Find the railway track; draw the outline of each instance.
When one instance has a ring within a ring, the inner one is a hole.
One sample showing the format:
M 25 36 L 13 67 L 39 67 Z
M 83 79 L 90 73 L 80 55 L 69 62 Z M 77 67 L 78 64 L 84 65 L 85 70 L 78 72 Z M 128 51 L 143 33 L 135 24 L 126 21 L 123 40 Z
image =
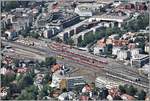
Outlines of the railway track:
M 148 89 L 150 87 L 145 85 L 144 85 L 140 83 L 133 81 L 135 80 L 130 80 L 127 78 L 120 77 L 123 76 L 118 74 L 116 76 L 113 72 L 113 74 L 109 73 L 105 73 L 107 74 L 105 75 L 113 78 L 118 79 L 122 81 L 123 81 L 134 84 L 135 85 Z
M 86 60 L 82 60 L 75 57 L 73 56 L 78 56 L 77 54 L 69 56 L 68 53 L 71 54 L 73 54 L 68 52 L 69 51 L 64 52 L 60 49 L 59 50 L 55 49 L 54 48 L 56 47 L 47 46 L 52 50 L 49 52 L 59 55 L 61 55 L 67 58 L 72 60 L 78 64 L 81 64 L 86 66 L 86 65 L 90 67 L 92 67 L 92 69 L 98 70 L 98 69 L 106 73 L 108 73 L 112 75 L 115 75 L 111 77 L 116 78 L 120 80 L 128 82 L 126 81 L 128 80 L 125 78 L 123 78 L 121 79 L 117 77 L 121 77 L 121 74 L 118 74 L 113 71 L 111 71 L 111 70 L 107 68 L 107 69 L 102 66 L 102 64 L 95 64 L 90 62 Z M 44 51 L 43 49 L 39 49 L 31 47 L 28 47 L 24 45 L 23 44 L 21 48 L 27 51 L 28 51 L 41 55 L 48 54 L 47 52 L 49 51 Z M 142 84 L 144 88 L 145 87 L 147 87 L 147 86 L 140 83 L 133 82 L 133 81 L 128 79 L 129 81 L 130 82 L 131 82 L 134 84 L 143 87 L 141 86 Z M 14 45 L 12 45 L 17 47 L 19 48 L 21 47 Z M 17 43 L 13 43 L 11 44 L 15 44 Z M 59 48 L 61 47 L 57 47 Z
M 149 87 L 145 85 L 137 82 L 133 80 L 130 78 L 125 77 L 125 75 L 117 73 L 113 72 L 115 71 L 110 71 L 110 70 L 103 67 L 103 69 L 100 64 L 96 65 L 88 62 L 89 61 L 84 62 L 86 61 L 80 60 L 78 58 L 78 60 L 71 58 L 74 56 L 78 56 L 80 55 L 76 55 L 76 54 L 70 57 L 69 58 L 69 53 L 71 52 L 67 51 L 61 50 L 61 47 L 57 47 L 57 49 L 55 46 L 51 48 L 55 48 L 55 50 L 60 51 L 63 53 L 64 53 L 64 54 L 60 54 L 63 56 L 67 58 L 73 59 L 74 61 L 78 61 L 80 63 L 84 63 L 89 65 L 92 66 L 96 67 L 100 69 L 105 72 L 107 73 L 105 74 L 110 74 L 106 76 L 111 76 L 111 77 L 119 79 L 119 80 L 131 83 L 144 88 L 148 88 Z M 124 72 L 128 72 L 127 73 L 135 76 L 136 75 L 138 74 L 133 71 L 129 71 L 131 70 L 127 68 L 127 70 L 126 68 Z M 65 55 L 64 56 L 65 52 L 67 52 L 67 55 Z M 145 84 L 149 83 L 145 81 Z

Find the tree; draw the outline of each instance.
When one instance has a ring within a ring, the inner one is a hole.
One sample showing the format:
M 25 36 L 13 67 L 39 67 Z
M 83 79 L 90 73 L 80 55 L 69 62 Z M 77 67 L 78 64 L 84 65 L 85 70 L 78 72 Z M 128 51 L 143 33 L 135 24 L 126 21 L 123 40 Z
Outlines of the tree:
M 78 45 L 82 47 L 83 47 L 92 42 L 95 40 L 95 37 L 93 33 L 89 33 L 84 36 L 84 40 L 80 41 L 79 41 Z
M 18 82 L 18 86 L 21 88 L 19 89 L 24 89 L 24 88 L 29 86 L 33 84 L 33 78 L 31 74 L 29 73 L 25 74 L 27 75 L 23 75 L 23 76 Z
M 34 38 L 39 38 L 39 34 L 35 32 L 31 33 L 30 32 L 30 36 Z
M 124 86 L 120 85 L 119 84 L 119 89 L 122 94 L 126 93 L 126 90 Z
M 37 98 L 38 92 L 38 88 L 36 86 L 32 85 L 24 89 L 21 93 L 16 99 L 17 100 L 36 100 Z
M 14 61 L 13 61 L 16 67 L 19 67 L 19 61 L 20 63 L 19 59 L 14 59 Z
M 74 42 L 72 38 L 70 38 L 66 40 L 65 43 L 72 46 L 73 44 L 74 46 Z
M 140 29 L 145 29 L 149 24 L 149 14 L 147 13 L 143 13 L 145 14 L 141 14 L 141 15 L 137 17 L 137 23 Z
M 20 32 L 23 37 L 26 38 L 28 35 L 29 37 L 29 34 L 23 31 Z
M 2 6 L 2 10 L 8 11 L 17 7 L 19 7 L 19 5 L 17 1 L 6 1 L 6 4 L 3 8 Z
M 56 64 L 56 58 L 52 57 L 46 57 L 45 61 L 45 65 L 48 66 L 50 66 Z
M 147 93 L 143 90 L 140 90 L 142 91 L 138 92 L 137 97 L 138 95 L 138 100 L 145 100 L 146 94 Z
M 43 89 L 39 92 L 39 96 L 41 100 L 44 96 L 48 96 L 50 93 L 50 91 L 51 93 L 53 89 L 47 84 L 43 86 Z
M 52 80 L 52 76 L 48 73 L 47 73 L 44 78 L 44 81 L 42 81 L 46 84 L 50 81 Z
M 137 90 L 137 88 L 135 88 L 131 85 L 127 88 L 126 89 L 126 93 L 132 96 L 134 96 L 136 94 Z
M 57 37 L 54 39 L 56 42 L 60 42 L 59 43 L 63 42 L 62 39 L 61 39 L 58 37 Z
M 13 74 L 10 74 L 12 75 L 1 75 L 1 85 L 4 86 L 8 86 L 10 83 L 11 82 L 15 80 L 15 76 L 17 75 Z
M 145 26 L 146 28 L 149 24 L 149 17 L 148 13 L 144 13 L 140 15 L 136 18 L 138 19 L 135 19 L 131 20 L 125 24 L 124 29 L 128 31 L 135 32 L 141 29 L 145 29 Z

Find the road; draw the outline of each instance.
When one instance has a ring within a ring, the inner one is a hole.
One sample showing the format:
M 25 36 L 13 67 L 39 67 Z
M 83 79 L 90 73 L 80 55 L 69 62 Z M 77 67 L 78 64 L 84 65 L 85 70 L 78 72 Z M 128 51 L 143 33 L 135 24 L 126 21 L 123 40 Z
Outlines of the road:
M 14 42 L 9 42 L 3 41 L 3 43 L 8 44 L 11 46 L 22 49 L 26 51 L 27 51 L 38 54 L 38 55 L 47 56 L 53 56 L 62 55 L 66 58 L 58 61 L 60 62 L 72 65 L 73 66 L 80 66 L 92 70 L 90 71 L 95 71 L 97 73 L 104 73 L 106 72 L 111 74 L 112 75 L 122 77 L 122 75 L 131 76 L 135 78 L 139 77 L 143 78 L 141 80 L 143 81 L 139 82 L 137 83 L 140 84 L 144 86 L 145 87 L 147 87 L 149 83 L 147 78 L 146 77 L 142 77 L 135 71 L 134 71 L 128 67 L 127 67 L 122 64 L 120 64 L 115 61 L 110 59 L 106 59 L 95 56 L 88 53 L 73 49 L 63 46 L 62 49 L 60 45 L 61 44 L 57 45 L 53 43 L 49 44 L 49 46 L 51 46 L 46 48 L 30 47 Z M 93 60 L 96 61 L 96 60 L 101 61 L 103 60 L 108 62 L 108 64 L 104 64 L 100 62 L 94 62 L 93 64 Z M 124 79 L 132 81 L 130 78 L 124 77 L 123 77 Z M 136 85 L 137 85 L 135 81 L 131 82 Z M 51 47 L 52 46 L 57 46 L 57 48 L 55 47 Z M 67 52 L 64 52 L 65 51 Z M 85 59 L 86 58 L 88 59 Z

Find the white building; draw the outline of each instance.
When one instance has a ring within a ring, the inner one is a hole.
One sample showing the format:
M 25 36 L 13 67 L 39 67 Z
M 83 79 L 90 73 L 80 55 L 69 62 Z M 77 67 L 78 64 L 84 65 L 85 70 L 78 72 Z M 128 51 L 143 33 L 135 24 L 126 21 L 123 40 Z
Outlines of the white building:
M 130 52 L 127 50 L 120 50 L 117 55 L 117 59 L 121 60 L 125 60 L 129 58 L 130 58 Z
M 144 65 L 149 63 L 149 55 L 141 54 L 137 54 L 139 55 L 135 55 L 130 61 L 131 63 L 131 67 L 133 65 L 137 67 L 141 67 L 144 66 Z
M 109 38 L 118 40 L 119 39 L 119 35 L 118 34 L 114 34 L 110 36 L 109 37 Z
M 46 38 L 50 38 L 58 33 L 62 30 L 60 27 L 53 27 L 45 26 L 48 28 L 43 32 L 43 36 Z
M 75 96 L 75 94 L 74 93 L 70 91 L 71 92 L 65 92 L 59 95 L 58 98 L 60 101 L 73 100 Z M 69 99 L 66 99 L 67 98 Z
M 90 17 L 94 15 L 96 11 L 98 11 L 99 9 L 99 12 L 101 7 L 104 7 L 104 4 L 90 3 L 85 3 L 87 4 L 82 4 L 78 5 L 75 9 L 75 13 L 76 13 L 81 17 Z
M 12 39 L 16 37 L 17 35 L 18 34 L 14 31 L 10 31 L 8 30 L 4 32 L 6 33 L 4 34 L 6 34 L 8 39 Z
M 99 88 L 101 88 L 105 87 L 109 89 L 113 87 L 118 87 L 120 85 L 115 82 L 109 79 L 109 81 L 107 78 L 101 77 L 97 77 L 95 81 L 95 86 Z
M 113 47 L 112 49 L 112 53 L 113 55 L 117 55 L 118 53 L 121 49 L 121 47 Z
M 7 73 L 7 69 L 5 68 L 1 68 L 0 70 L 0 74 L 6 75 L 5 74 Z
M 131 54 L 131 58 L 133 58 L 137 55 L 139 54 L 140 50 L 139 48 L 134 48 L 136 49 L 132 49 L 130 50 Z
M 104 52 L 104 48 L 103 47 L 99 47 L 97 46 L 95 47 L 94 48 L 94 54 L 96 55 L 97 54 L 101 54 L 99 53 Z
M 145 47 L 145 52 L 150 53 L 150 44 L 146 44 Z
M 52 81 L 50 85 L 52 87 L 60 88 L 58 87 L 60 87 L 60 83 L 62 79 L 63 79 L 61 75 L 57 74 L 56 75 L 56 71 L 54 75 L 53 73 L 52 80 Z

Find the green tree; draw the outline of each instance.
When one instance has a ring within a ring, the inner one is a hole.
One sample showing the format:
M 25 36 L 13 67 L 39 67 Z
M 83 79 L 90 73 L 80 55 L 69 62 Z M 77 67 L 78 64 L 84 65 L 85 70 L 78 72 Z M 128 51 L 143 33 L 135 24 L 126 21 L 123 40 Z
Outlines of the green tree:
M 144 13 L 140 15 L 137 17 L 137 19 L 130 20 L 129 22 L 125 24 L 124 29 L 128 31 L 135 32 L 141 29 L 145 29 L 149 24 L 149 17 L 148 13 Z
M 54 39 L 56 42 L 60 42 L 59 43 L 63 42 L 62 39 L 61 39 L 58 37 L 57 37 Z
M 8 11 L 17 7 L 19 7 L 19 5 L 17 1 L 6 1 L 5 0 L 6 4 L 3 8 L 2 6 L 2 12 L 3 10 Z
M 30 36 L 34 38 L 39 38 L 39 34 L 35 32 L 31 33 L 30 32 Z
M 141 15 L 137 17 L 137 23 L 140 29 L 145 29 L 149 24 L 149 14 L 147 13 L 143 13 L 145 14 L 141 14 Z
M 15 80 L 15 76 L 17 76 L 15 74 L 11 74 L 9 75 L 1 75 L 1 85 L 4 86 L 8 86 L 10 83 L 11 82 Z
M 27 75 L 23 75 L 23 76 L 18 82 L 18 86 L 21 88 L 19 89 L 24 89 L 24 88 L 29 86 L 33 84 L 33 78 L 31 74 L 29 73 L 25 74 Z
M 137 97 L 138 95 L 138 100 L 145 100 L 146 94 L 147 93 L 143 90 L 140 90 L 142 91 L 138 92 Z
M 45 65 L 48 66 L 50 66 L 56 64 L 56 58 L 52 57 L 46 57 L 45 61 Z
M 52 93 L 53 88 L 50 87 L 49 84 L 47 84 L 43 86 L 43 89 L 39 92 L 39 96 L 41 100 L 44 96 L 48 96 L 50 93 L 51 91 Z
M 126 90 L 124 86 L 120 85 L 119 84 L 119 89 L 122 94 L 126 93 Z
M 89 33 L 84 36 L 84 40 L 82 40 L 81 43 L 80 41 L 78 45 L 82 47 L 83 47 L 92 42 L 95 40 L 95 37 L 93 33 Z
M 65 43 L 72 46 L 74 45 L 74 42 L 72 38 L 70 38 L 66 40 Z
M 32 85 L 24 89 L 21 93 L 16 99 L 17 100 L 36 100 L 37 98 L 38 92 L 38 88 L 36 86 Z
M 126 89 L 126 93 L 132 96 L 134 96 L 136 94 L 137 90 L 138 89 L 134 87 L 131 85 L 127 88 Z

